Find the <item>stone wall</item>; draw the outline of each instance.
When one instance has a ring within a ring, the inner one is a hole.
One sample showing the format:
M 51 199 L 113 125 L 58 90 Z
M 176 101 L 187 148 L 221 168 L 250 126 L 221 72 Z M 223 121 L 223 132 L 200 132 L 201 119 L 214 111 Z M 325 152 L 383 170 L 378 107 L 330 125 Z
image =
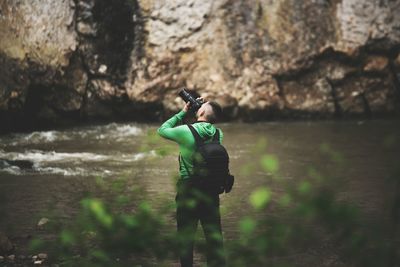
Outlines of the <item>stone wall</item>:
M 176 94 L 183 85 L 207 97 L 217 99 L 225 109 L 227 118 L 253 120 L 293 117 L 310 117 L 314 118 L 391 116 L 399 114 L 400 74 L 400 15 L 400 2 L 387 0 L 237 0 L 170 0 L 65 0 L 55 1 L 1 0 L 0 8 L 0 119 L 7 129 L 19 124 L 27 128 L 64 121 L 80 121 L 90 119 L 115 119 L 158 120 L 178 110 L 183 104 Z

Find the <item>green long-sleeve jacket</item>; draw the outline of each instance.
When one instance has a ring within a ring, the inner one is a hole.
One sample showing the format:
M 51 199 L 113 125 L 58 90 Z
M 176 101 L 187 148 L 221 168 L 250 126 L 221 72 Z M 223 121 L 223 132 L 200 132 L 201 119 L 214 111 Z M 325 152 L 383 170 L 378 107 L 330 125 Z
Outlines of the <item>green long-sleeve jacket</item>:
M 180 111 L 161 125 L 161 127 L 157 130 L 160 136 L 178 143 L 179 147 L 180 157 L 180 176 L 182 179 L 189 178 L 191 173 L 193 175 L 193 154 L 196 149 L 194 136 L 187 125 L 179 125 L 186 114 L 184 111 Z M 217 128 L 213 124 L 206 122 L 197 122 L 192 125 L 195 129 L 204 140 L 212 140 L 212 138 L 216 132 Z M 219 128 L 220 134 L 220 141 L 222 144 L 223 134 Z

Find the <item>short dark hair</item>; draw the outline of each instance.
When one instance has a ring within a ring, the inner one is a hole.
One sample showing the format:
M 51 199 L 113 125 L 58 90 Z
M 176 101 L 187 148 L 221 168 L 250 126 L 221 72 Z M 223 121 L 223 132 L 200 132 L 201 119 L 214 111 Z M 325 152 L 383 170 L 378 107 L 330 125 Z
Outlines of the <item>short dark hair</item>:
M 207 116 L 207 120 L 211 123 L 213 123 L 217 122 L 220 118 L 222 114 L 222 109 L 220 105 L 216 102 L 215 101 L 211 101 L 207 103 L 211 106 L 212 110 L 212 114 L 208 114 Z

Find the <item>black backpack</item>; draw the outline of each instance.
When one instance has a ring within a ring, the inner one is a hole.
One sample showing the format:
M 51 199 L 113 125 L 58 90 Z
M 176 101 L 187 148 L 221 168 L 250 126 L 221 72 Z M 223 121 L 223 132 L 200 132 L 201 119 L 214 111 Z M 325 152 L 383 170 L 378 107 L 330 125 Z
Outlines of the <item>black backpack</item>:
M 200 136 L 193 126 L 188 124 L 190 130 L 195 138 L 196 148 L 193 158 L 194 174 L 194 184 L 200 189 L 206 192 L 220 194 L 224 192 L 229 193 L 233 187 L 234 181 L 234 176 L 229 173 L 229 156 L 224 146 L 220 142 L 220 132 L 217 128 L 217 130 L 211 141 L 206 143 Z

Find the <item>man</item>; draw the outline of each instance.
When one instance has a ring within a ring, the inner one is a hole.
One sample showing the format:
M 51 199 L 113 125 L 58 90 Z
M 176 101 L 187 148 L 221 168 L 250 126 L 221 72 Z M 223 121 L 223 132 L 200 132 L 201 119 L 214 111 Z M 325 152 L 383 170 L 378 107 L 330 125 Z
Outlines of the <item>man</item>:
M 221 221 L 219 207 L 219 197 L 218 193 L 208 193 L 200 192 L 193 183 L 194 179 L 193 157 L 196 149 L 195 138 L 187 125 L 182 125 L 178 126 L 189 111 L 190 103 L 187 103 L 181 111 L 162 124 L 158 131 L 161 136 L 178 143 L 180 152 L 179 161 L 180 178 L 177 184 L 177 194 L 176 198 L 177 206 L 177 224 L 178 236 L 181 246 L 180 261 L 182 267 L 193 267 L 193 251 L 194 239 L 197 227 L 198 221 L 201 223 L 207 243 L 207 263 L 208 267 L 221 267 L 225 266 L 221 225 Z M 219 136 L 219 141 L 222 142 L 223 135 L 221 130 L 214 127 L 213 123 L 216 121 L 221 112 L 220 106 L 214 102 L 205 102 L 196 113 L 197 121 L 192 125 L 195 130 L 205 142 L 211 141 L 218 132 Z

